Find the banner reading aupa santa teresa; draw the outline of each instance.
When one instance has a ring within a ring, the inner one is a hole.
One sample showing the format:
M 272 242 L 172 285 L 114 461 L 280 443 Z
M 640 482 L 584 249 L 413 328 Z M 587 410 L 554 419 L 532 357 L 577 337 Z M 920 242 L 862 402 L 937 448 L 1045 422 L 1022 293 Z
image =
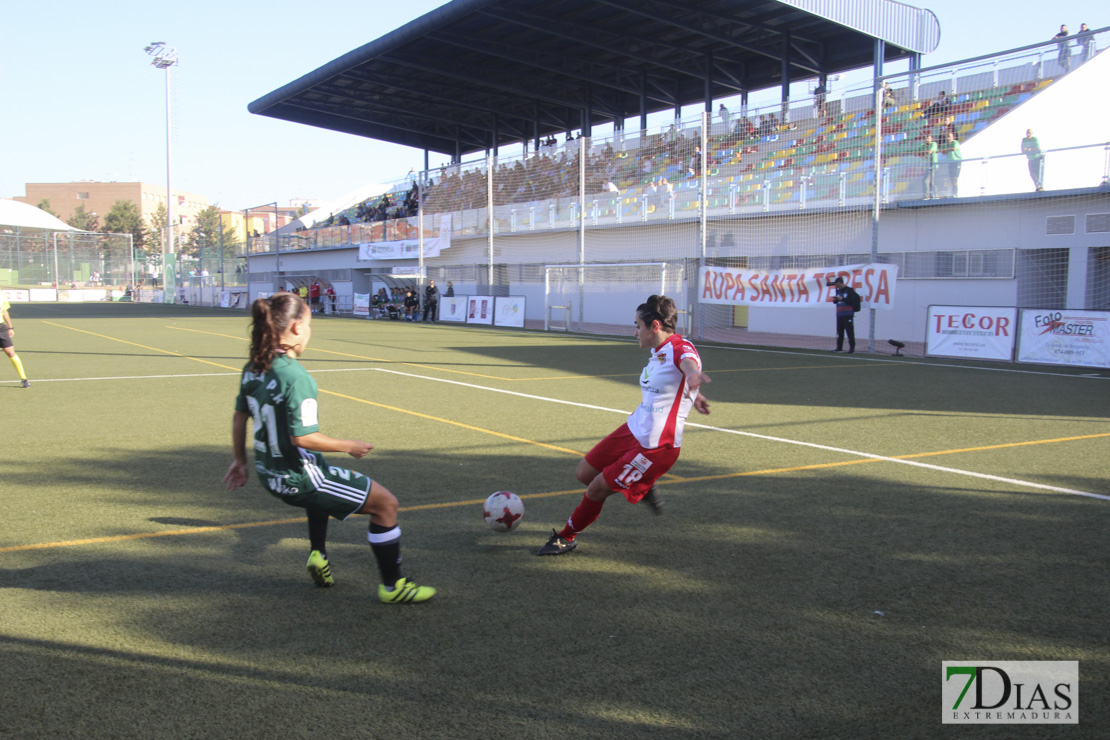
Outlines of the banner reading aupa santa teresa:
M 893 308 L 898 265 L 877 263 L 817 268 L 774 270 L 770 271 L 710 266 L 701 268 L 699 296 L 701 304 L 738 305 L 787 308 L 819 306 L 826 306 L 835 289 L 826 285 L 840 276 L 860 294 L 863 307 L 888 310 Z

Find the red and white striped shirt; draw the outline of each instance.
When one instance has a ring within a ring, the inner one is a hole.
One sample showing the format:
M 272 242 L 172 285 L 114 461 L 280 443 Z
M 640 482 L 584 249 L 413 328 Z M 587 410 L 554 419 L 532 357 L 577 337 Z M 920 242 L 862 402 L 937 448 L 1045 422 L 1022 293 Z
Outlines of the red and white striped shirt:
M 684 424 L 698 394 L 697 390 L 687 393 L 686 377 L 679 364 L 686 358 L 693 359 L 700 371 L 702 367 L 700 357 L 694 346 L 680 335 L 673 334 L 657 348 L 651 350 L 651 356 L 640 377 L 643 402 L 628 418 L 628 427 L 642 447 L 649 449 L 659 447 L 681 447 Z

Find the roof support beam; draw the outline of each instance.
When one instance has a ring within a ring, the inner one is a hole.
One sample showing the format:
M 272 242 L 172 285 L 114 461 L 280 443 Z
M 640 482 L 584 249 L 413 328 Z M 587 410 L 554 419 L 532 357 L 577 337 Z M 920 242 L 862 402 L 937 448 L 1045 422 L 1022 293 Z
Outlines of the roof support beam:
M 782 55 L 766 49 L 739 42 L 724 34 L 706 30 L 690 24 L 679 21 L 662 13 L 648 12 L 641 3 L 628 0 L 598 0 L 604 3 L 684 30 L 711 40 L 723 43 L 752 54 L 760 55 L 775 61 L 779 61 Z M 817 70 L 808 70 L 816 74 Z
M 446 45 L 455 46 L 478 52 L 516 64 L 529 66 L 546 72 L 555 73 L 565 78 L 575 79 L 588 84 L 598 84 L 626 94 L 632 94 L 636 92 L 634 88 L 616 84 L 601 77 L 567 71 L 564 66 L 559 66 L 549 63 L 542 63 L 538 60 L 525 54 L 510 52 L 487 41 L 472 41 L 433 33 L 428 36 Z
M 445 67 L 399 58 L 385 56 L 381 58 L 399 66 L 417 69 L 432 74 L 444 76 L 462 80 L 472 85 L 484 87 L 506 93 L 518 99 L 537 99 L 554 105 L 569 106 L 579 109 L 583 107 L 582 101 L 538 93 L 535 89 L 526 88 L 516 84 L 494 81 L 488 74 L 466 73 L 460 65 Z
M 738 18 L 734 16 L 697 9 L 695 10 L 690 7 L 689 3 L 684 0 L 654 0 L 655 5 L 666 5 L 684 13 L 694 10 L 701 17 L 733 26 L 760 32 L 769 35 L 776 35 L 782 32 L 782 28 L 768 25 L 764 23 Z M 816 43 L 816 40 L 808 37 L 795 35 L 795 40 L 810 43 Z
M 482 14 L 496 19 L 515 24 L 596 49 L 621 56 L 638 63 L 642 67 L 664 69 L 673 73 L 700 79 L 699 71 L 670 63 L 658 57 L 634 52 L 622 47 L 631 38 L 640 43 L 663 47 L 669 50 L 686 54 L 690 53 L 689 49 L 668 44 L 658 40 L 627 35 L 622 38 L 612 34 L 599 34 L 588 28 L 573 25 L 557 19 L 545 17 L 522 11 L 514 11 L 485 9 Z
M 395 79 L 358 70 L 345 73 L 341 76 L 370 84 L 380 85 L 391 97 L 405 99 L 415 105 L 427 105 L 428 101 L 442 104 L 448 110 L 472 111 L 489 114 L 505 115 L 505 110 L 461 99 L 455 88 L 446 85 L 434 90 L 430 83 L 421 84 L 419 92 L 396 86 Z M 549 128 L 558 129 L 560 124 L 558 117 L 548 116 L 546 124 Z M 530 123 L 537 115 L 534 111 L 530 111 L 527 117 L 520 115 L 519 119 Z
M 366 100 L 350 96 L 347 91 L 339 90 L 332 90 L 324 86 L 320 86 L 320 91 L 331 97 L 349 101 L 354 104 L 351 109 L 373 116 L 379 112 L 395 114 L 406 118 L 409 126 L 415 126 L 416 121 L 422 120 L 434 125 L 442 122 L 443 118 L 432 114 L 414 112 L 412 108 L 405 108 Z M 471 124 L 468 128 L 486 131 L 493 131 L 497 128 L 494 123 L 483 126 L 478 126 Z M 510 131 L 515 134 L 523 135 L 523 128 L 510 127 Z M 490 111 L 489 116 L 492 121 L 498 120 L 499 115 L 497 111 Z M 375 116 L 374 121 L 381 122 Z M 395 124 L 399 122 L 394 119 Z

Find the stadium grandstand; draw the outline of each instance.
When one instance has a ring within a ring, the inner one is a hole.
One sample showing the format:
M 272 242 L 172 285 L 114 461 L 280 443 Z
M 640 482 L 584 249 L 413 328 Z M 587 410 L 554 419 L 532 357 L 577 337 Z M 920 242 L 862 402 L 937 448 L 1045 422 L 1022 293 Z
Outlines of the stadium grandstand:
M 940 25 L 930 11 L 887 0 L 839 4 L 807 0 L 592 1 L 456 0 L 250 103 L 252 113 L 424 149 L 426 169 L 395 180 L 387 194 L 356 192 L 248 244 L 249 298 L 286 286 L 290 276 L 320 276 L 346 300 L 400 284 L 453 283 L 459 295 L 523 297 L 526 326 L 606 333 L 626 332 L 628 307 L 662 290 L 683 306 L 684 330 L 699 338 L 746 344 L 830 348 L 834 324 L 826 293 L 811 288 L 838 273 L 848 275 L 868 301 L 856 318 L 862 349 L 885 350 L 888 337 L 908 344 L 906 352 L 923 353 L 930 305 L 1102 311 L 1110 308 L 1110 148 L 1098 95 L 1110 77 L 1109 28 L 1095 29 L 1063 46 L 1056 40 L 932 67 L 923 62 L 939 41 Z M 831 79 L 865 69 L 868 83 L 827 94 Z M 429 152 L 451 157 L 450 165 L 428 168 Z M 810 81 L 810 96 L 790 99 L 797 82 Z M 683 108 L 697 105 L 702 113 L 683 117 Z

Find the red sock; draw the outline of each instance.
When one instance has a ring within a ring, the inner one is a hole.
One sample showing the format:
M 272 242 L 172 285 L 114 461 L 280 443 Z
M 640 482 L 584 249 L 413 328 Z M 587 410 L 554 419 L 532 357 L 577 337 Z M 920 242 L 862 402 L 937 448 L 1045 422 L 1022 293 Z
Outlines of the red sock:
M 583 498 L 572 514 L 567 524 L 559 534 L 563 539 L 573 540 L 575 536 L 595 521 L 598 517 L 605 501 L 594 501 L 584 494 Z

